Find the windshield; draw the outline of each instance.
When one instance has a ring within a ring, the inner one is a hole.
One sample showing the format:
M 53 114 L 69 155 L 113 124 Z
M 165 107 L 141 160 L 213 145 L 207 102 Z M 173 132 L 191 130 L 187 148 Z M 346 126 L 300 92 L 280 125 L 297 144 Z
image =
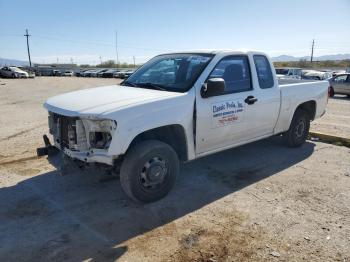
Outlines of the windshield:
M 156 89 L 166 91 L 184 92 L 190 89 L 190 88 L 194 83 L 202 72 L 213 56 L 209 54 L 169 54 L 155 57 L 149 61 L 129 77 L 122 85 L 132 86 L 136 87 Z
M 16 67 L 8 67 L 13 71 L 18 72 L 22 72 L 22 70 Z

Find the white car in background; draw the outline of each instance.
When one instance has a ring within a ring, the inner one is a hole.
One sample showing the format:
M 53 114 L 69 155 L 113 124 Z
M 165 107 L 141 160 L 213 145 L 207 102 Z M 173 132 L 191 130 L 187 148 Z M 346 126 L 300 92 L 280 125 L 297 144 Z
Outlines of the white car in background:
M 130 75 L 134 73 L 134 70 L 128 70 L 124 71 L 121 71 L 114 75 L 116 76 L 113 77 L 122 78 L 120 79 L 125 79 L 129 77 Z
M 72 77 L 73 75 L 73 71 L 71 71 L 67 70 L 63 72 L 62 75 L 63 76 L 68 76 Z
M 17 67 L 9 66 L 11 67 L 4 67 L 0 69 L 0 76 L 8 78 L 28 78 L 29 76 L 30 75 L 26 72 L 22 70 Z
M 332 77 L 332 72 L 328 71 L 309 70 L 308 70 L 302 70 L 302 77 L 303 79 L 318 80 L 326 80 Z
M 302 73 L 302 69 L 300 68 L 277 68 L 275 69 L 276 73 L 277 79 L 301 79 Z

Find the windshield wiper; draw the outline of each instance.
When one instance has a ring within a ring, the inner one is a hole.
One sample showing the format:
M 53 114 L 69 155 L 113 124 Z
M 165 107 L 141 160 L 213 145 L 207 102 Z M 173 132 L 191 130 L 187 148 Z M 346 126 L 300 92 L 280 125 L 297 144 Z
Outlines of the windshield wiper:
M 123 81 L 121 84 L 122 86 L 126 86 L 137 87 L 137 85 L 131 82 L 127 81 Z
M 144 83 L 137 83 L 136 85 L 143 88 L 149 88 L 163 91 L 167 91 L 168 90 L 163 87 L 163 86 L 156 84 L 148 82 Z

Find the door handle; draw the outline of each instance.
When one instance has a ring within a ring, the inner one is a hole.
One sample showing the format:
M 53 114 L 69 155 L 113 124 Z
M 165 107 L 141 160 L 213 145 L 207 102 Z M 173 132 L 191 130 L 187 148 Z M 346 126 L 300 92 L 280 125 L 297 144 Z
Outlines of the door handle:
M 243 101 L 249 105 L 251 105 L 258 101 L 258 99 L 253 96 L 249 96 Z

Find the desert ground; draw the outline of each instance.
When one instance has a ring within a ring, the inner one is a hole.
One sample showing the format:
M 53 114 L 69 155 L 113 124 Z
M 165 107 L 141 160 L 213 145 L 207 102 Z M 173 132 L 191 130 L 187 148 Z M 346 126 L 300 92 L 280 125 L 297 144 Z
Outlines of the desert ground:
M 157 202 L 145 205 L 136 204 L 123 193 L 118 178 L 106 182 L 104 170 L 93 167 L 82 170 L 72 165 L 63 176 L 60 170 L 62 160 L 61 156 L 37 158 L 35 154 L 36 148 L 42 145 L 42 135 L 48 132 L 46 110 L 41 106 L 48 97 L 70 91 L 104 85 L 117 84 L 121 80 L 113 79 L 62 77 L 38 77 L 34 79 L 0 79 L 0 194 L 0 261 L 235 261 L 350 261 L 350 148 L 309 140 L 301 148 L 291 149 L 283 146 L 279 136 L 229 150 L 181 165 L 181 171 L 175 187 L 167 197 Z M 350 99 L 340 96 L 330 99 L 326 115 L 312 124 L 311 130 L 350 137 Z

